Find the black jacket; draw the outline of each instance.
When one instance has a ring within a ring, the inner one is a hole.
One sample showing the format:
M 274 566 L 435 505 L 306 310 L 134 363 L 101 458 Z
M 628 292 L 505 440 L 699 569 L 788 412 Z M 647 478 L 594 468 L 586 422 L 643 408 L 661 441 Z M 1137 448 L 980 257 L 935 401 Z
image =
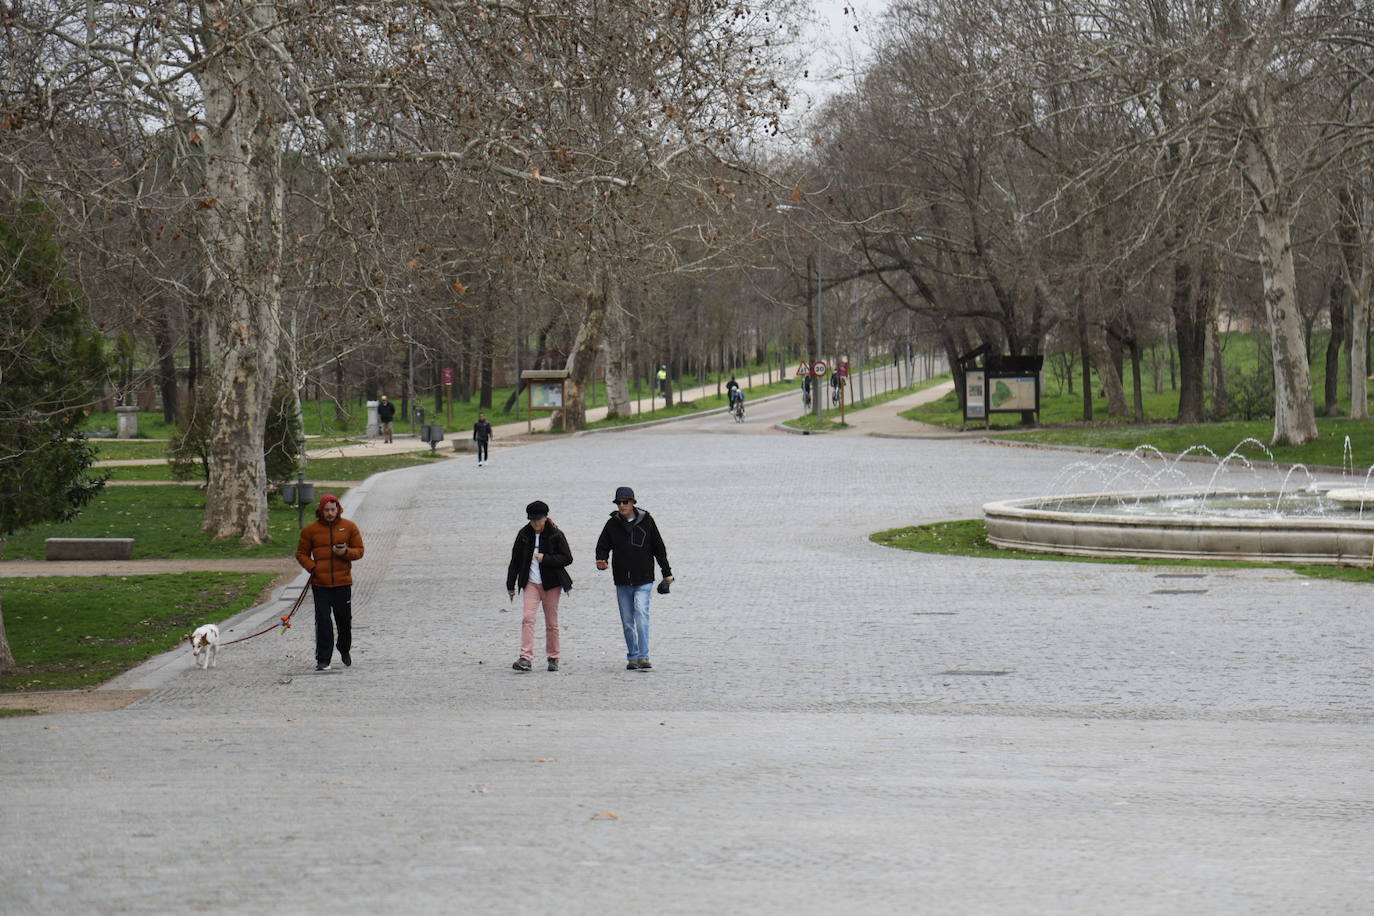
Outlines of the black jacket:
M 378 404 L 378 418 L 380 423 L 389 423 L 393 421 L 395 410 L 395 406 L 389 402 Z
M 566 593 L 572 589 L 572 579 L 565 568 L 574 560 L 567 541 L 562 531 L 549 520 L 540 536 L 543 558 L 540 564 L 540 576 L 545 588 L 559 587 Z M 508 591 L 517 588 L 522 591 L 528 583 L 530 566 L 534 552 L 535 532 L 528 524 L 517 532 L 508 569 L 506 587 Z
M 486 440 L 493 437 L 493 427 L 489 420 L 479 420 L 474 423 L 473 439 L 479 441 Z
M 612 512 L 602 531 L 595 548 L 595 556 L 598 561 L 610 559 L 614 585 L 639 585 L 654 582 L 654 563 L 656 559 L 663 578 L 672 576 L 664 543 L 653 518 L 646 510 L 637 508 L 633 520 L 628 523 L 622 519 L 618 511 Z

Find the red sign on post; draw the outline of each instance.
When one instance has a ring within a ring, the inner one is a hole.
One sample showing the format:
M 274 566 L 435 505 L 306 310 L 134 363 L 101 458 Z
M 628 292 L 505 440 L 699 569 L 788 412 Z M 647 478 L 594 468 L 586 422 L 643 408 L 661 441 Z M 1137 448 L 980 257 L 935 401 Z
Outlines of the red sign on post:
M 797 377 L 803 377 L 811 374 L 811 368 L 809 364 L 803 361 L 799 366 L 796 373 Z
M 835 374 L 840 377 L 845 378 L 849 377 L 849 362 L 842 361 L 837 363 Z
M 828 369 L 826 362 L 822 360 L 818 360 L 811 366 L 811 374 L 816 377 L 821 378 L 826 376 Z
M 454 370 L 451 368 L 443 368 L 441 371 L 442 384 L 447 385 L 452 385 L 454 382 Z

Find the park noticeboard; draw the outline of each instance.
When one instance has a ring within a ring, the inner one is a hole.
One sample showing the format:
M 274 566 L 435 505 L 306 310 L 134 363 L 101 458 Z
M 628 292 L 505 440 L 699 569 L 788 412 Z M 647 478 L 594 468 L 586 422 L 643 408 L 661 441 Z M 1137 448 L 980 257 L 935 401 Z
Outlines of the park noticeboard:
M 990 415 L 996 413 L 1039 413 L 1040 409 L 1042 355 L 1007 357 L 985 357 L 986 365 L 982 368 L 965 367 L 965 394 L 964 421 L 981 421 L 986 423 Z

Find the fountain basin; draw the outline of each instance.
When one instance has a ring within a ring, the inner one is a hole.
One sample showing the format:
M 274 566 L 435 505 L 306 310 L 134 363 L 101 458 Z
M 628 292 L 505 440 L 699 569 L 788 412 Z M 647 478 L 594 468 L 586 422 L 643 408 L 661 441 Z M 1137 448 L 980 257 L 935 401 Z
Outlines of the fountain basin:
M 1211 559 L 1369 566 L 1374 548 L 1374 512 L 1351 511 L 1332 501 L 1333 512 L 1317 503 L 1307 515 L 1283 511 L 1284 501 L 1297 502 L 1298 494 L 1274 492 L 1224 493 L 1193 491 L 1154 491 L 1134 493 L 1106 493 L 992 502 L 983 506 L 989 541 L 998 547 L 1081 556 L 1183 559 Z M 1208 510 L 1209 499 L 1234 503 L 1279 506 L 1276 510 L 1259 509 L 1232 514 Z M 1179 505 L 1200 499 L 1202 505 L 1179 512 Z

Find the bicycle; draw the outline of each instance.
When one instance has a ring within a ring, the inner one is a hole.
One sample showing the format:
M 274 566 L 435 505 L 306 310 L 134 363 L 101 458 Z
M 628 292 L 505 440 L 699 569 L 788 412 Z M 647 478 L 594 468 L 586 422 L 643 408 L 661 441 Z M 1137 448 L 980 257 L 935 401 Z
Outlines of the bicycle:
M 832 407 L 839 407 L 843 399 L 843 385 L 831 385 L 831 397 Z
M 743 422 L 744 414 L 744 397 L 743 392 L 736 388 L 730 390 L 729 397 L 729 411 L 734 418 L 736 422 Z

